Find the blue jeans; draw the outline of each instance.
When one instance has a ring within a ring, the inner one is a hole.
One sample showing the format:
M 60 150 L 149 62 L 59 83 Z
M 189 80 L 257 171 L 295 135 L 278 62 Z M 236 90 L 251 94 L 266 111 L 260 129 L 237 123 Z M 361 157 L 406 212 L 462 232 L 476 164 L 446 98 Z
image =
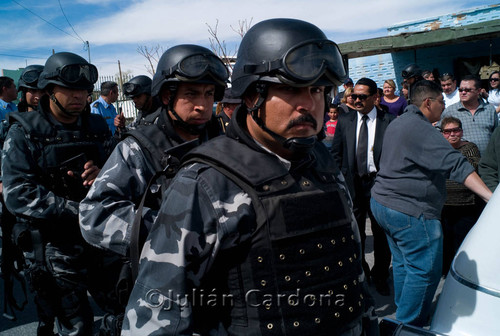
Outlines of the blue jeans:
M 433 298 L 441 276 L 442 266 L 443 235 L 440 221 L 435 219 L 416 218 L 384 206 L 371 198 L 371 209 L 374 216 L 385 232 L 393 257 L 393 270 L 396 311 L 396 320 L 417 326 L 423 326 L 427 323 Z

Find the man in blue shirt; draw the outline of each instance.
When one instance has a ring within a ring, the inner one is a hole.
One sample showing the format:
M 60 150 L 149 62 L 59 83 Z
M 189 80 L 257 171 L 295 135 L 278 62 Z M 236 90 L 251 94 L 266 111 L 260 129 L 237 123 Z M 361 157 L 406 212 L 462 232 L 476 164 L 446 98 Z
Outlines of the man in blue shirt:
M 115 118 L 117 114 L 116 108 L 112 104 L 117 101 L 118 95 L 118 86 L 116 82 L 110 81 L 106 81 L 101 84 L 101 96 L 95 101 L 91 105 L 91 113 L 101 115 L 106 121 L 110 130 L 114 134 L 116 127 L 114 123 Z
M 17 106 L 13 101 L 17 99 L 17 90 L 13 79 L 5 76 L 1 76 L 0 79 L 0 121 L 5 119 L 7 114 L 14 111 L 17 111 Z

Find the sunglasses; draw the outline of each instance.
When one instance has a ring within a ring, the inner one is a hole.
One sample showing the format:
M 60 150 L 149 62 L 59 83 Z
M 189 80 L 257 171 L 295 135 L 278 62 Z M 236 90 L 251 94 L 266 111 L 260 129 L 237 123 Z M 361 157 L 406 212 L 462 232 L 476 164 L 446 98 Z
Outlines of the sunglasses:
M 460 133 L 462 130 L 463 129 L 458 127 L 456 128 L 448 129 L 444 129 L 443 128 L 442 133 L 446 135 L 450 135 L 452 133 Z
M 475 90 L 476 89 L 466 88 L 459 88 L 458 91 L 460 92 L 464 92 L 468 93 Z
M 358 98 L 362 101 L 368 99 L 366 98 L 370 97 L 370 95 L 360 94 L 351 94 L 351 96 L 353 100 L 357 100 Z
M 491 78 L 490 81 L 497 82 L 500 80 L 500 78 Z

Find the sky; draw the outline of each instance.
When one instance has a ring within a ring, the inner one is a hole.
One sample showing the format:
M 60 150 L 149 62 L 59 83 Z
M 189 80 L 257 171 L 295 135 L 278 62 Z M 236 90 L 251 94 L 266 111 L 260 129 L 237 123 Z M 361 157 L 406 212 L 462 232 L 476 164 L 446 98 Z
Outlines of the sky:
M 387 35 L 387 27 L 400 23 L 434 17 L 486 5 L 498 4 L 498 1 L 454 0 L 342 0 L 137 0 L 0 0 L 0 21 L 2 25 L 0 32 L 0 68 L 14 70 L 30 64 L 44 64 L 52 52 L 68 51 L 78 54 L 88 60 L 89 52 L 84 43 L 89 42 L 91 63 L 97 66 L 100 75 L 114 75 L 119 72 L 118 60 L 122 71 L 135 75 L 148 74 L 146 67 L 149 61 L 136 50 L 141 46 L 149 48 L 159 46 L 163 51 L 178 44 L 188 43 L 197 44 L 210 48 L 209 26 L 217 29 L 217 37 L 226 44 L 229 55 L 234 55 L 241 37 L 236 33 L 242 21 L 252 25 L 266 19 L 280 17 L 288 17 L 308 21 L 320 27 L 330 39 L 338 43 L 347 42 Z

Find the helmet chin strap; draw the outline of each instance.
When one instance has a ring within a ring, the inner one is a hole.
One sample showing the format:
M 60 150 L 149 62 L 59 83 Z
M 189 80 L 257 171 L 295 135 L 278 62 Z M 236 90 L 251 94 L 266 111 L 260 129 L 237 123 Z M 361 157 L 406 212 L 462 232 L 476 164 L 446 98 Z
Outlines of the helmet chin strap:
M 66 110 L 60 103 L 55 96 L 54 93 L 51 93 L 50 96 L 50 100 L 54 102 L 59 109 L 60 109 L 62 113 L 72 117 L 80 115 L 80 113 L 78 112 L 73 113 Z
M 298 137 L 286 138 L 279 135 L 268 128 L 267 127 L 262 119 L 258 116 L 258 112 L 262 105 L 265 101 L 267 97 L 268 91 L 268 85 L 264 83 L 257 83 L 256 90 L 259 95 L 258 100 L 252 108 L 248 108 L 248 112 L 259 127 L 267 133 L 272 137 L 286 149 L 294 154 L 303 155 L 307 154 L 311 151 L 314 146 L 316 142 L 317 136 L 303 137 Z
M 171 97 L 169 100 L 168 106 L 168 111 L 169 111 L 174 115 L 176 119 L 172 119 L 173 124 L 178 127 L 182 129 L 192 135 L 199 135 L 203 132 L 206 127 L 206 124 L 194 125 L 192 125 L 186 122 L 178 115 L 173 106 L 173 103 L 175 99 L 176 92 L 173 90 L 171 90 Z

